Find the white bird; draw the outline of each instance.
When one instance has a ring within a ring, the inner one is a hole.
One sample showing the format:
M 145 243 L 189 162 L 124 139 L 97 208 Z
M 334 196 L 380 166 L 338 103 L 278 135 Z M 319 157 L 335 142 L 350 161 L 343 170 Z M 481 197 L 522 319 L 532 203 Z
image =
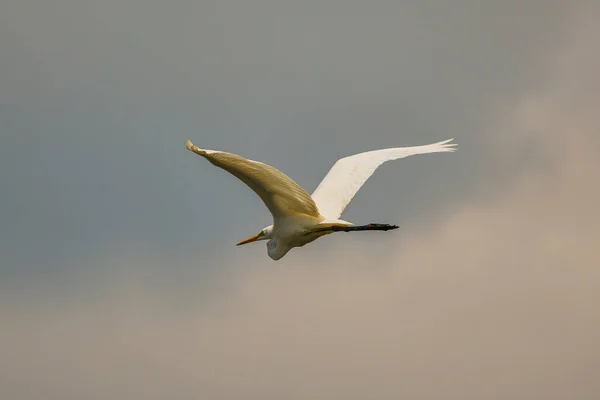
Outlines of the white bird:
M 421 146 L 383 149 L 365 152 L 340 159 L 336 162 L 311 196 L 289 177 L 275 168 L 263 163 L 246 159 L 238 155 L 221 151 L 200 149 L 187 140 L 186 145 L 187 149 L 205 158 L 214 165 L 228 171 L 249 186 L 263 201 L 273 216 L 273 225 L 267 226 L 254 235 L 238 243 L 240 245 L 263 240 L 269 240 L 267 244 L 268 256 L 277 261 L 287 254 L 290 249 L 303 246 L 322 236 L 339 231 L 385 231 L 398 228 L 398 226 L 385 224 L 372 224 L 357 226 L 339 218 L 345 208 L 361 187 L 380 165 L 388 161 L 419 154 L 456 151 L 452 139 Z

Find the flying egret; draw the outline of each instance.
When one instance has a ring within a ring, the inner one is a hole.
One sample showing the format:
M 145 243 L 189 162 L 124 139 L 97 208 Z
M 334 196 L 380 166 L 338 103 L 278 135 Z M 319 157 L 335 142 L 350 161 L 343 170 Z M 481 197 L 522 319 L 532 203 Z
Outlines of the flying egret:
M 290 249 L 303 246 L 322 236 L 339 231 L 385 231 L 398 228 L 398 226 L 386 224 L 372 224 L 357 226 L 339 218 L 345 208 L 361 187 L 380 165 L 388 161 L 419 154 L 456 151 L 451 139 L 436 143 L 420 146 L 384 149 L 365 152 L 340 159 L 336 162 L 311 196 L 289 177 L 275 168 L 263 163 L 246 159 L 238 155 L 221 151 L 197 148 L 189 139 L 186 143 L 187 149 L 205 158 L 214 165 L 227 171 L 248 185 L 263 201 L 273 216 L 274 224 L 264 228 L 254 235 L 238 243 L 240 245 L 267 239 L 268 256 L 277 261 L 287 254 Z

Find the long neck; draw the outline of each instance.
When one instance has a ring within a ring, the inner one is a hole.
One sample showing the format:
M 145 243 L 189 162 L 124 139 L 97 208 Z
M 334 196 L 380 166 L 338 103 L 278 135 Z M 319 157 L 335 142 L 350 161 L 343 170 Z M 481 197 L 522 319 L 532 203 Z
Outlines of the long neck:
M 279 260 L 288 253 L 291 247 L 272 238 L 267 244 L 267 252 L 270 258 L 274 260 Z

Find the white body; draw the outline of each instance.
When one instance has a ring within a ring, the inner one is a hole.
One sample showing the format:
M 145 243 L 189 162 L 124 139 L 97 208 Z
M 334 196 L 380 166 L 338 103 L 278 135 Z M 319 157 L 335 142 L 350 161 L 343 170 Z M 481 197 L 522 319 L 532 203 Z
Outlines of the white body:
M 315 232 L 315 227 L 327 227 L 333 224 L 350 226 L 352 223 L 340 220 L 331 221 L 325 220 L 316 223 L 313 218 L 307 218 L 300 216 L 299 217 L 285 218 L 279 220 L 273 225 L 263 228 L 264 235 L 260 236 L 271 239 L 267 243 L 267 250 L 269 257 L 274 260 L 278 260 L 287 254 L 288 251 L 295 247 L 301 247 L 323 236 L 334 232 L 332 231 L 321 231 Z
M 259 195 L 273 216 L 274 224 L 264 228 L 257 234 L 239 243 L 239 245 L 261 240 L 269 240 L 267 244 L 268 254 L 274 260 L 281 259 L 292 247 L 300 247 L 334 231 L 327 228 L 350 226 L 354 224 L 339 219 L 344 209 L 360 188 L 383 162 L 418 154 L 456 151 L 451 140 L 421 146 L 376 150 L 362 153 L 340 159 L 333 166 L 311 196 L 286 175 L 271 166 L 230 153 L 213 150 L 200 149 L 188 141 L 185 146 L 191 151 L 202 156 L 215 165 L 226 170 L 244 182 Z

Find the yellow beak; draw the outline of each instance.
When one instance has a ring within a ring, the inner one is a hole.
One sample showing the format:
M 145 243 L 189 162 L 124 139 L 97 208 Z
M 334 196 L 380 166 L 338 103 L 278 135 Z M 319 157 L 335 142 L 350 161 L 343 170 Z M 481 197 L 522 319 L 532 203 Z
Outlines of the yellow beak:
M 262 231 L 257 234 L 246 239 L 236 244 L 238 246 L 253 242 L 257 240 L 263 235 Z

